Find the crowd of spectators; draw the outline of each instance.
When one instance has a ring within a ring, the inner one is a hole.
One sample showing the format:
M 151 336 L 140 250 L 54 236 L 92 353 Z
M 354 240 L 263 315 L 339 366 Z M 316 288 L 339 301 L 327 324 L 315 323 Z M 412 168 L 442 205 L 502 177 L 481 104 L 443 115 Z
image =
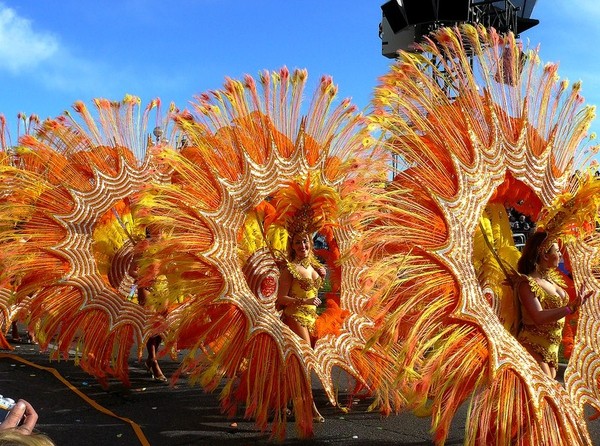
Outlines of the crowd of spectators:
M 531 221 L 530 217 L 526 215 L 519 212 L 513 208 L 508 208 L 507 211 L 512 232 L 515 233 L 522 233 L 527 237 L 534 227 L 534 223 Z
M 535 226 L 529 216 L 522 213 L 511 207 L 506 209 L 515 244 L 519 250 L 522 249 L 529 235 L 534 232 Z

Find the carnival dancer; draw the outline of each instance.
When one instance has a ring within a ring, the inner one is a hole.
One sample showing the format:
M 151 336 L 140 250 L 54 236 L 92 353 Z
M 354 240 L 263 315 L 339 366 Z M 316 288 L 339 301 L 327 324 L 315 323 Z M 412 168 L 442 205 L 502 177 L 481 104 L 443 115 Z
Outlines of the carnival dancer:
M 283 312 L 284 322 L 301 338 L 312 345 L 311 336 L 314 332 L 317 315 L 316 309 L 321 303 L 321 299 L 317 296 L 322 283 L 324 275 L 321 267 L 312 252 L 312 239 L 309 233 L 305 232 L 290 233 L 289 240 L 289 259 L 286 263 L 286 267 L 282 271 L 280 276 L 277 302 L 285 308 Z
M 292 183 L 275 194 L 273 200 L 275 209 L 270 224 L 282 225 L 287 231 L 287 251 L 281 267 L 277 297 L 277 303 L 283 307 L 282 317 L 285 324 L 302 339 L 314 347 L 316 322 L 319 317 L 317 307 L 322 303 L 318 294 L 327 271 L 315 257 L 313 250 L 313 235 L 319 230 L 337 220 L 339 198 L 334 189 L 319 184 L 308 177 L 303 185 Z M 313 419 L 318 422 L 324 421 L 313 400 Z M 269 223 L 264 226 L 269 229 Z
M 521 303 L 521 326 L 517 337 L 519 341 L 538 362 L 545 373 L 552 378 L 556 378 L 558 366 L 558 354 L 566 316 L 575 313 L 579 308 L 594 292 L 579 293 L 573 301 L 569 302 L 569 297 L 565 290 L 566 285 L 557 269 L 561 255 L 558 242 L 549 238 L 549 233 L 541 231 L 535 233 L 528 239 L 518 264 L 518 272 L 527 276 L 527 279 L 519 282 L 516 289 Z
M 146 238 L 140 241 L 133 246 L 133 254 L 128 272 L 135 282 L 132 285 L 130 293 L 132 299 L 137 296 L 137 302 L 142 306 L 155 311 L 159 311 L 156 307 L 156 300 L 161 307 L 160 312 L 166 316 L 167 310 L 164 299 L 157 298 L 156 295 L 166 291 L 167 284 L 165 276 L 158 276 L 150 279 L 146 278 L 144 284 L 140 284 L 139 269 L 140 258 L 144 255 L 150 244 L 151 232 L 147 227 L 146 232 Z M 167 380 L 158 362 L 158 351 L 162 341 L 162 337 L 158 334 L 152 334 L 146 342 L 147 357 L 144 363 L 145 367 L 150 373 L 153 380 L 164 384 Z

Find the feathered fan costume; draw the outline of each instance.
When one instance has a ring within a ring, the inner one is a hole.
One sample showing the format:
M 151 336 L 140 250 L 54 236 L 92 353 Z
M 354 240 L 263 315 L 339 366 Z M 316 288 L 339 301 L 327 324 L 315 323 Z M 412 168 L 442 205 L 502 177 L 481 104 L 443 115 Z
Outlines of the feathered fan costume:
M 263 72 L 257 80 L 247 75 L 242 81 L 228 79 L 223 89 L 199 96 L 193 104 L 194 113 L 184 112 L 175 117 L 176 123 L 185 134 L 189 145 L 180 151 L 166 150 L 155 155 L 174 171 L 170 181 L 147 192 L 140 215 L 147 215 L 147 224 L 170 229 L 171 238 L 155 245 L 153 256 L 171 283 L 178 283 L 190 299 L 169 317 L 172 334 L 165 340 L 189 351 L 179 371 L 189 373 L 189 380 L 213 391 L 222 383 L 221 399 L 223 410 L 234 416 L 239 405 L 245 406 L 244 416 L 255 420 L 261 429 L 267 429 L 271 417 L 274 437 L 283 437 L 288 407 L 294 413 L 300 436 L 312 435 L 312 408 L 311 373 L 320 379 L 331 402 L 337 402 L 331 368 L 338 366 L 371 387 L 377 376 L 367 372 L 386 359 L 377 352 L 361 353 L 371 321 L 364 317 L 366 298 L 358 286 L 362 267 L 359 245 L 361 213 L 367 196 L 382 185 L 383 157 L 372 149 L 364 119 L 346 99 L 334 106 L 337 89 L 328 76 L 322 78 L 309 105 L 303 110 L 302 97 L 307 78 L 305 70 L 290 72 L 285 68 L 277 72 Z M 325 311 L 317 321 L 317 339 L 313 349 L 282 322 L 276 303 L 278 277 L 287 244 L 289 221 L 295 221 L 302 209 L 309 211 L 330 248 L 323 256 L 333 279 Z
M 506 220 L 505 206 L 512 206 L 536 217 L 542 206 L 550 207 L 574 174 L 574 158 L 593 117 L 593 109 L 584 107 L 578 82 L 570 90 L 557 76 L 557 65 L 541 63 L 536 50 L 522 51 L 512 35 L 501 37 L 495 31 L 466 25 L 458 29 L 440 28 L 420 46 L 420 53 L 404 53 L 376 88 L 372 121 L 384 133 L 388 149 L 404 162 L 406 169 L 398 173 L 389 190 L 372 204 L 378 222 L 365 239 L 373 254 L 370 272 L 375 283 L 375 318 L 379 331 L 376 340 L 394 352 L 398 359 L 394 385 L 405 392 L 411 409 L 431 414 L 436 443 L 443 444 L 448 434 L 451 420 L 461 403 L 470 402 L 465 444 L 529 445 L 591 444 L 584 417 L 584 403 L 599 409 L 598 366 L 598 297 L 591 298 L 581 309 L 572 357 L 565 375 L 566 386 L 548 378 L 511 333 L 515 306 L 509 289 L 501 286 L 506 277 L 486 243 L 486 238 L 508 271 L 516 256 L 511 234 L 497 222 Z M 597 279 L 598 232 L 587 231 L 567 245 L 576 289 L 600 290 Z
M 20 306 L 42 349 L 50 349 L 53 355 L 68 357 L 70 349 L 76 348 L 76 361 L 85 370 L 103 382 L 112 375 L 128 383 L 128 359 L 135 342 L 142 346 L 147 337 L 165 330 L 165 320 L 158 312 L 146 308 L 127 298 L 134 278 L 129 275 L 133 246 L 144 237 L 144 229 L 135 223 L 131 212 L 134 196 L 149 183 L 161 180 L 161 173 L 144 154 L 147 146 L 146 125 L 151 110 L 158 110 L 159 101 L 152 102 L 142 116 L 139 110 L 139 99 L 128 95 L 122 103 L 99 99 L 94 102 L 99 116 L 97 122 L 83 102 L 74 104 L 75 116 L 69 113 L 58 119 L 43 121 L 37 130 L 20 138 L 14 161 L 1 165 L 0 198 L 0 221 L 3 228 L 0 234 L 3 285 L 18 283 L 14 297 L 8 304 Z M 5 318 L 11 314 L 5 307 Z

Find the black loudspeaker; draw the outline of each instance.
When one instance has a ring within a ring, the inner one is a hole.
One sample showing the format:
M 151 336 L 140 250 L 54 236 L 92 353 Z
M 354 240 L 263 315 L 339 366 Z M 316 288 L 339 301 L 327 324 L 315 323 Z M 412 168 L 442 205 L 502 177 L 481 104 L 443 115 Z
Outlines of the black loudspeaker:
M 527 30 L 539 24 L 539 20 L 537 19 L 525 18 L 518 18 L 517 21 L 517 29 L 516 31 L 517 35 L 518 35 Z
M 434 0 L 404 0 L 403 3 L 408 23 L 412 25 L 427 23 L 433 22 L 437 20 L 436 1 Z
M 469 18 L 470 0 L 438 0 L 438 20 L 444 22 L 467 22 Z
M 397 33 L 409 25 L 406 19 L 404 12 L 396 0 L 390 0 L 381 6 L 382 11 L 384 16 L 387 20 L 393 32 Z

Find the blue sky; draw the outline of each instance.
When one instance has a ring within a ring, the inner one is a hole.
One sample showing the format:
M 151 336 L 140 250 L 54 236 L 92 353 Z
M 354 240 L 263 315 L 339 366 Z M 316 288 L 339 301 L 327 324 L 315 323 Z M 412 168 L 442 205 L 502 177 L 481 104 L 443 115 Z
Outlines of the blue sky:
M 64 0 L 59 2 L 32 0 L 0 0 L 0 112 L 13 124 L 18 112 L 34 113 L 43 118 L 56 116 L 68 109 L 75 100 L 89 101 L 96 96 L 119 100 L 127 93 L 140 96 L 145 103 L 156 96 L 165 104 L 172 101 L 184 109 L 194 94 L 221 87 L 225 75 L 236 78 L 246 73 L 254 75 L 263 69 L 276 69 L 282 66 L 306 68 L 314 82 L 323 74 L 332 74 L 342 97 L 351 97 L 360 108 L 366 107 L 378 76 L 386 72 L 391 61 L 381 55 L 381 42 L 378 36 L 382 0 L 303 0 L 252 0 L 108 0 L 100 1 Z M 540 24 L 520 36 L 535 45 L 540 44 L 543 61 L 560 61 L 560 77 L 583 81 L 583 93 L 588 103 L 600 105 L 600 59 L 596 57 L 595 45 L 600 43 L 600 3 L 595 0 L 572 0 L 568 2 L 538 0 L 532 16 L 540 20 Z

